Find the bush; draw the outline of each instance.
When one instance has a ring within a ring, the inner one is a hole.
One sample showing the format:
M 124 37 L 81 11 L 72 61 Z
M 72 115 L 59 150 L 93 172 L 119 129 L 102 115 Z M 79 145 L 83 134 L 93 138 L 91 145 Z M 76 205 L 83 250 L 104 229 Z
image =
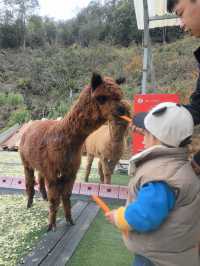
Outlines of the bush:
M 69 111 L 71 104 L 69 100 L 68 101 L 64 102 L 66 101 L 61 101 L 56 105 L 58 106 L 50 108 L 50 110 L 48 114 L 48 118 L 51 119 L 57 119 L 59 117 L 64 117 L 65 114 Z
M 11 126 L 17 123 L 22 124 L 25 122 L 29 121 L 31 117 L 30 113 L 29 112 L 26 108 L 21 108 L 23 109 L 19 109 L 14 112 L 12 112 L 9 118 L 8 125 L 9 126 Z
M 5 105 L 7 102 L 7 98 L 5 94 L 6 93 L 0 93 L 0 106 L 3 105 Z
M 25 90 L 31 88 L 31 80 L 29 79 L 24 78 L 20 78 L 17 82 L 17 88 L 20 89 Z
M 21 94 L 9 93 L 7 97 L 7 104 L 16 106 L 22 105 L 24 102 L 23 96 Z
M 0 93 L 0 106 L 3 105 L 7 105 L 5 104 L 12 106 L 12 107 L 15 106 L 23 105 L 24 101 L 23 96 L 21 94 L 17 93 L 10 93 L 6 95 L 5 93 Z

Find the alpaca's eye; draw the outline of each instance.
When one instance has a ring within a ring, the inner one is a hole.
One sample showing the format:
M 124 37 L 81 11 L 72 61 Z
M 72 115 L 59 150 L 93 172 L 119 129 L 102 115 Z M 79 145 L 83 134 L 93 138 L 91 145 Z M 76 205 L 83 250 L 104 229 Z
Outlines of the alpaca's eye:
M 108 97 L 106 96 L 100 96 L 96 97 L 96 99 L 100 105 L 106 104 L 105 103 L 108 99 Z

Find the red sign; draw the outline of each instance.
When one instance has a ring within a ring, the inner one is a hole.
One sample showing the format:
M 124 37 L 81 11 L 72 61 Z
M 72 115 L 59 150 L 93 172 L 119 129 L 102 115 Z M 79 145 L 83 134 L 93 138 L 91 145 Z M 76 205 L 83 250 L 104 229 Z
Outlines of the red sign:
M 139 94 L 134 96 L 134 113 L 143 112 L 147 112 L 153 108 L 155 106 L 162 102 L 172 102 L 179 103 L 179 96 L 175 94 Z M 134 154 L 139 152 L 143 150 L 144 149 L 143 140 L 143 136 L 137 133 L 133 133 L 132 144 L 132 153 Z

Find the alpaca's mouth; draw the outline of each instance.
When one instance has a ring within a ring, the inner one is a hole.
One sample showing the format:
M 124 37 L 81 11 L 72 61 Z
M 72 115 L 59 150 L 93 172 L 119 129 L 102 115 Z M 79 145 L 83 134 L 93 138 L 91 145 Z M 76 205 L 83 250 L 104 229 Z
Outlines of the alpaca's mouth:
M 119 117 L 129 123 L 133 122 L 132 121 L 132 120 L 129 116 L 123 115 L 119 116 Z

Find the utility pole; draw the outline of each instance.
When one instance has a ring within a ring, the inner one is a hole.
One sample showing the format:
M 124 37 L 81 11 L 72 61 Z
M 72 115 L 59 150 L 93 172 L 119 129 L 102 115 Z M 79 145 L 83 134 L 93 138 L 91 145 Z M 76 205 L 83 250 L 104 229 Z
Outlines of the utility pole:
M 142 94 L 146 94 L 147 88 L 147 79 L 148 75 L 149 55 L 149 20 L 148 5 L 147 0 L 143 0 L 143 4 L 144 18 L 144 44 L 143 42 L 144 50 L 143 65 L 143 69 L 142 86 Z

